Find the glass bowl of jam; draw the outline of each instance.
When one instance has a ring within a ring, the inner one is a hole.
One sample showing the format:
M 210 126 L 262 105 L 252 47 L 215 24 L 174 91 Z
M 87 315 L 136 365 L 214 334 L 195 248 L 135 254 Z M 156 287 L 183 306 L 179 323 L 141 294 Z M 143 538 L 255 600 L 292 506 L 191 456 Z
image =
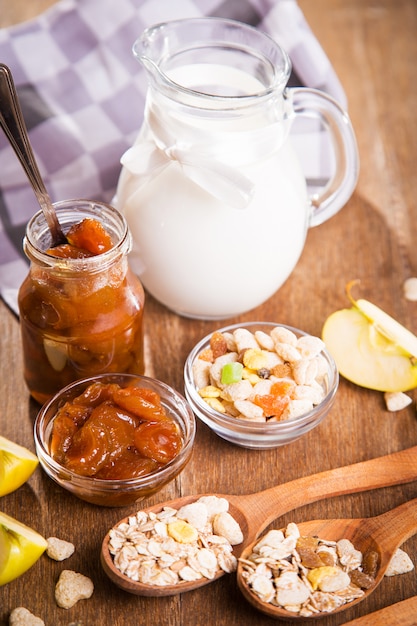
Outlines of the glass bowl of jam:
M 82 500 L 99 506 L 118 507 L 130 505 L 151 496 L 175 478 L 184 468 L 191 457 L 196 429 L 194 415 L 186 400 L 172 388 L 160 381 L 148 377 L 129 374 L 105 374 L 76 381 L 64 388 L 42 407 L 35 420 L 34 431 L 36 451 L 41 465 L 46 474 L 59 485 Z

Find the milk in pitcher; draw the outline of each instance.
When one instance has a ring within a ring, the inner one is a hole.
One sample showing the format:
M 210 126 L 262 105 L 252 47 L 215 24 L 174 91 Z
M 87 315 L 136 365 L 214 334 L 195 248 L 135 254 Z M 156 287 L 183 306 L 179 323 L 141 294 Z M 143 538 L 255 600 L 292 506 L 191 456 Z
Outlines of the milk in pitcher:
M 308 227 L 309 205 L 305 180 L 289 137 L 291 112 L 281 103 L 272 102 L 266 107 L 255 106 L 244 115 L 231 111 L 219 120 L 208 108 L 191 115 L 159 94 L 148 97 L 144 125 L 136 143 L 139 148 L 137 155 L 133 146 L 129 159 L 125 159 L 117 194 L 117 206 L 126 216 L 134 241 L 130 262 L 146 289 L 159 301 L 180 314 L 193 318 L 217 319 L 235 316 L 264 302 L 283 284 L 297 263 L 303 248 Z M 229 97 L 256 94 L 265 89 L 258 80 L 239 69 L 213 64 L 194 64 L 174 69 L 167 75 L 175 83 L 216 99 L 216 93 Z M 147 162 L 143 164 L 145 143 L 148 148 Z M 231 179 L 224 182 L 221 176 L 224 172 Z

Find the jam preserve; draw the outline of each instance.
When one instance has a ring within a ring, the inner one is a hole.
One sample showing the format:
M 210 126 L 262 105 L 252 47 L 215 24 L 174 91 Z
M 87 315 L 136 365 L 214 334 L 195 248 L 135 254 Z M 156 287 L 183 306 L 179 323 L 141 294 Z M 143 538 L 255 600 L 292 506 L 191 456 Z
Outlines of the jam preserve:
M 19 290 L 19 304 L 25 380 L 31 394 L 38 402 L 43 403 L 72 381 L 97 374 L 110 372 L 144 374 L 142 321 L 144 304 L 144 290 L 139 280 L 129 269 L 127 257 L 131 244 L 130 234 L 124 217 L 110 205 L 84 200 L 71 200 L 54 204 L 57 215 L 64 232 L 78 229 L 78 225 L 87 219 L 90 226 L 84 245 L 78 231 L 77 245 L 82 247 L 74 253 L 75 246 L 54 251 L 51 245 L 49 230 L 42 212 L 36 213 L 28 224 L 24 241 L 24 250 L 31 263 L 29 273 Z

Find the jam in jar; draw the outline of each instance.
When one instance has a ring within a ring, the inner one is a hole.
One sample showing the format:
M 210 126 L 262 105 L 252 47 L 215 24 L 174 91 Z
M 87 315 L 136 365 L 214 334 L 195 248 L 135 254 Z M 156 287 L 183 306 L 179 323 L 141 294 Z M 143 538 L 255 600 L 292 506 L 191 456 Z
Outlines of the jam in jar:
M 74 241 L 51 249 L 50 233 L 42 212 L 37 212 L 28 224 L 24 241 L 24 250 L 30 261 L 29 272 L 19 291 L 19 304 L 25 380 L 31 394 L 39 403 L 43 403 L 72 381 L 97 374 L 113 372 L 137 374 L 144 374 L 142 321 L 145 297 L 143 287 L 128 265 L 128 255 L 131 245 L 131 237 L 124 217 L 110 205 L 86 200 L 67 200 L 54 205 L 60 223 L 65 233 L 74 232 Z M 89 228 L 78 226 L 87 223 Z

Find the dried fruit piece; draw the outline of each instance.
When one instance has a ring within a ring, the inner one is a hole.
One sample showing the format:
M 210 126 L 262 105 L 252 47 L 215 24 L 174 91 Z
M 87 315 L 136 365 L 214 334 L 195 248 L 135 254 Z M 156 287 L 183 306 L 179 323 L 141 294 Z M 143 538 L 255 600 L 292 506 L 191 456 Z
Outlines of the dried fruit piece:
M 154 460 L 159 463 L 166 464 L 177 456 L 182 446 L 182 439 L 178 427 L 174 422 L 162 421 L 154 423 L 147 421 L 134 430 L 134 442 L 137 449 L 142 455 Z
M 227 353 L 228 349 L 226 340 L 222 333 L 218 332 L 214 332 L 210 340 L 210 347 L 212 351 L 213 356 L 213 360 Z
M 300 557 L 302 565 L 310 569 L 319 568 L 325 565 L 322 560 L 320 556 L 312 549 L 308 547 L 303 547 L 297 543 L 297 550 Z
M 242 379 L 243 367 L 242 363 L 238 362 L 232 362 L 224 365 L 221 371 L 221 383 L 226 385 L 239 382 Z
M 82 250 L 89 252 L 94 255 L 98 255 L 111 249 L 113 246 L 111 238 L 99 221 L 91 218 L 85 218 L 80 222 L 73 225 L 67 233 L 66 237 L 70 245 Z M 56 247 L 52 250 L 56 253 Z
M 371 576 L 358 569 L 356 569 L 349 572 L 350 578 L 352 583 L 363 589 L 370 589 L 375 582 L 375 579 Z
M 178 520 L 168 524 L 168 534 L 176 541 L 180 543 L 191 543 L 197 540 L 198 536 L 197 530 L 190 524 L 182 520 Z
M 370 576 L 375 577 L 378 569 L 379 560 L 379 556 L 377 552 L 373 550 L 370 550 L 363 555 L 362 568 L 364 572 Z
M 264 351 L 260 349 L 256 348 L 250 348 L 245 351 L 243 357 L 243 362 L 246 367 L 253 370 L 257 370 L 268 367 L 268 358 Z
M 281 396 L 271 395 L 273 394 L 258 395 L 258 394 L 253 397 L 253 403 L 257 405 L 263 409 L 265 416 L 272 417 L 280 417 L 284 410 L 288 405 L 290 401 L 290 397 L 285 395 Z

